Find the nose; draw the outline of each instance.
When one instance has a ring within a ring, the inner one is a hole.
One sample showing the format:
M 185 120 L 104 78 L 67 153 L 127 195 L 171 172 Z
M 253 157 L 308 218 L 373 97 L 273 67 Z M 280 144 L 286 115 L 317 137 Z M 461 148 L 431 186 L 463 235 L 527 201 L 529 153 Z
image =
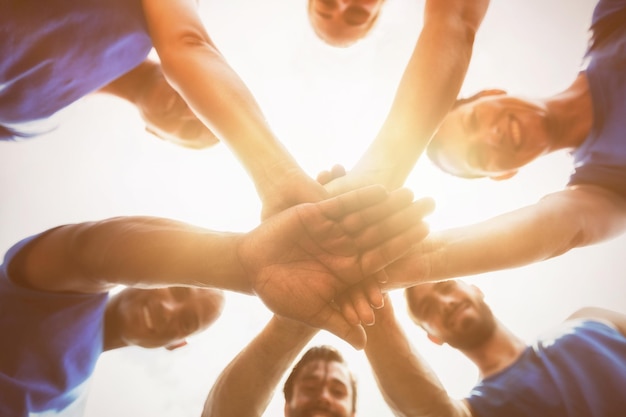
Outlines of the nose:
M 440 312 L 444 317 L 458 305 L 459 301 L 453 295 L 449 294 L 441 294 L 439 297 Z
M 318 405 L 322 406 L 325 408 L 329 407 L 331 403 L 332 397 L 332 396 L 328 387 L 323 387 L 319 390 L 318 401 Z
M 500 146 L 502 142 L 502 136 L 503 130 L 500 125 L 501 124 L 494 124 L 487 132 L 487 142 L 490 146 L 495 147 Z

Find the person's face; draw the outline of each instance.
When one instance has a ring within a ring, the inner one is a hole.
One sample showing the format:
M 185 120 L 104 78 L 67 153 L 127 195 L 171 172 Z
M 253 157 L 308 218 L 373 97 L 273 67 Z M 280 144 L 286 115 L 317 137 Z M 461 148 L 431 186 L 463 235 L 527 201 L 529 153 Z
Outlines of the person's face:
M 504 179 L 509 178 L 516 173 L 518 169 L 540 156 L 548 152 L 550 144 L 547 113 L 545 107 L 535 102 L 509 96 L 504 94 L 489 95 L 459 106 L 447 115 L 433 139 L 433 144 L 437 150 L 436 161 L 441 168 L 454 175 L 469 177 L 490 177 L 494 179 Z
M 461 281 L 451 280 L 442 282 L 421 284 L 409 289 L 408 305 L 413 319 L 428 333 L 430 339 L 439 344 L 446 343 L 453 347 L 460 349 L 470 349 L 479 345 L 492 335 L 496 325 L 496 320 L 487 304 L 485 303 L 483 294 L 477 287 L 469 285 Z
M 351 387 L 351 379 L 349 371 L 344 365 L 334 361 L 327 361 L 320 359 L 306 364 L 299 372 L 294 382 L 292 398 L 285 405 L 285 417 L 292 417 L 342 417 L 355 416 L 352 407 L 352 399 L 354 394 Z
M 180 287 L 171 287 L 156 289 L 144 289 L 128 288 L 120 292 L 116 312 L 120 335 L 127 343 L 148 348 L 161 347 L 174 347 L 184 342 L 186 337 L 207 328 L 220 315 L 223 301 L 221 293 L 216 290 Z
M 378 17 L 384 0 L 309 0 L 308 11 L 310 21 L 317 35 L 323 40 L 331 45 L 343 47 L 348 46 L 362 38 L 367 34 Z

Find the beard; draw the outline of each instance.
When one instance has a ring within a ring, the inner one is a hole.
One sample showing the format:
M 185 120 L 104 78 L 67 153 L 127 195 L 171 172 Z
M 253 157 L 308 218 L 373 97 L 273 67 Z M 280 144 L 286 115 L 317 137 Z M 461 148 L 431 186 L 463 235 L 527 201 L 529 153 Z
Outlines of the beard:
M 322 407 L 315 405 L 306 407 L 296 408 L 289 407 L 289 411 L 286 415 L 286 417 L 310 417 L 316 415 L 315 413 L 326 413 L 323 415 L 330 417 L 347 417 L 347 415 L 340 414 L 339 412 L 331 410 L 326 407 Z
M 476 320 L 467 319 L 465 323 L 461 323 L 461 329 L 448 336 L 446 343 L 452 347 L 461 350 L 470 350 L 482 344 L 493 335 L 496 327 L 496 320 L 490 308 L 484 303 L 478 303 L 477 308 L 480 318 Z

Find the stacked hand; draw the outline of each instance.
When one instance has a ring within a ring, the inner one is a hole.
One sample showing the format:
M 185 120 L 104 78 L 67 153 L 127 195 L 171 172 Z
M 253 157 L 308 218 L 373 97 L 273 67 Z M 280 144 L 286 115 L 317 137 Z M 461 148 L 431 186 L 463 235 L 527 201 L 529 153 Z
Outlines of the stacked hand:
M 421 218 L 432 210 L 432 202 L 428 200 L 413 201 L 413 195 L 408 189 L 402 189 L 389 193 L 380 186 L 371 186 L 316 203 L 301 204 L 288 209 L 268 219 L 244 238 L 238 247 L 238 256 L 250 278 L 252 287 L 261 300 L 275 313 L 304 322 L 314 327 L 326 329 L 361 349 L 365 343 L 365 333 L 360 324 L 360 316 L 372 314 L 370 305 L 360 305 L 357 310 L 342 315 L 333 302 L 347 288 L 375 275 L 379 280 L 384 280 L 384 267 L 409 251 L 412 245 L 424 238 L 428 231 Z

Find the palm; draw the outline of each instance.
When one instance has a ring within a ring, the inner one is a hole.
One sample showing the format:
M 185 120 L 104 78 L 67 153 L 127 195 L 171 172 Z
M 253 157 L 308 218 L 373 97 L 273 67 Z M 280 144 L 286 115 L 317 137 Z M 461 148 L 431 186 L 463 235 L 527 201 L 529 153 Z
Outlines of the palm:
M 355 345 L 361 345 L 364 340 L 363 329 L 347 322 L 333 305 L 333 300 L 345 289 L 382 269 L 390 262 L 405 253 L 413 243 L 425 236 L 425 229 L 420 226 L 424 208 L 412 202 L 412 194 L 405 189 L 390 196 L 380 187 L 370 187 L 315 204 L 305 204 L 294 207 L 269 219 L 251 233 L 239 248 L 239 255 L 246 270 L 251 277 L 254 290 L 269 308 L 276 313 L 305 322 L 315 327 L 327 329 Z

